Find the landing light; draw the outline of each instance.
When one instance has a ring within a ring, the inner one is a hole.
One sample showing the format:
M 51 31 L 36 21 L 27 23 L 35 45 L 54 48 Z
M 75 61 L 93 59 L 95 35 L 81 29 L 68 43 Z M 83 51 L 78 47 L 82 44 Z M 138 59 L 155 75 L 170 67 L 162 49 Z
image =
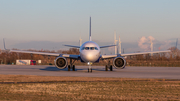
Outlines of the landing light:
M 92 63 L 90 62 L 86 63 L 89 65 L 92 65 Z

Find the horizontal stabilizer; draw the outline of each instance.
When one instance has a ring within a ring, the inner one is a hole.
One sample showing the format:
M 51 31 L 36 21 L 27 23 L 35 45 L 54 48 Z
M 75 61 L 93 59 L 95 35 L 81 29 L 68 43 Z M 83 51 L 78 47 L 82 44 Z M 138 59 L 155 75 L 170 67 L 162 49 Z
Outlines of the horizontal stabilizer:
M 100 46 L 100 48 L 104 48 L 116 46 L 117 45 L 109 45 L 105 46 Z
M 69 47 L 80 48 L 80 46 L 76 46 L 70 45 L 63 45 Z

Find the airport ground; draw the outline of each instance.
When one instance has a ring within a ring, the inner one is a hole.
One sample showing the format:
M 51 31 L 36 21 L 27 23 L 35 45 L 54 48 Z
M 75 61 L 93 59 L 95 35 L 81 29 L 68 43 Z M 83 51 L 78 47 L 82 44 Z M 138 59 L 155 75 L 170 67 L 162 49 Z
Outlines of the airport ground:
M 67 68 L 63 69 L 59 69 L 57 68 L 53 65 L 33 65 L 35 66 L 29 65 L 25 65 L 27 66 L 21 65 L 0 65 L 0 74 L 15 75 L 29 75 L 48 76 L 61 76 L 80 77 L 109 77 L 128 78 L 148 78 L 166 79 L 180 79 L 180 67 L 153 67 L 135 66 L 137 67 L 129 66 L 125 66 L 127 67 L 123 69 L 119 69 L 113 68 L 113 71 L 105 71 L 105 66 L 92 66 L 92 73 L 88 73 L 88 66 L 76 66 L 76 71 L 68 71 L 68 69 Z
M 94 66 L 92 74 L 87 72 L 87 66 L 76 66 L 76 71 L 72 71 L 62 70 L 58 69 L 53 66 L 27 66 L 5 65 L 0 65 L 0 83 L 1 81 L 0 88 L 0 100 L 27 100 L 31 101 L 31 100 L 35 101 L 46 100 L 46 101 L 53 100 L 97 100 L 153 100 L 180 100 L 180 67 L 128 67 L 124 69 L 114 69 L 114 71 L 104 71 L 104 66 Z

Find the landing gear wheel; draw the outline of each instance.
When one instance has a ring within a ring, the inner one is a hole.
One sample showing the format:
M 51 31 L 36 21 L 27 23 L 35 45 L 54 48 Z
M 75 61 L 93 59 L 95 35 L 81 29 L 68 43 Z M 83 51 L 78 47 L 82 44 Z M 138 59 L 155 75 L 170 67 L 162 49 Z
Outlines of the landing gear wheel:
M 88 73 L 91 72 L 92 74 L 92 68 L 88 68 Z
M 68 65 L 68 71 L 70 71 L 71 67 L 70 69 L 70 65 Z
M 75 71 L 75 65 L 73 65 L 72 70 Z
M 113 71 L 113 68 L 111 64 L 110 67 L 110 71 Z
M 108 66 L 106 65 L 105 67 L 105 71 L 108 71 Z

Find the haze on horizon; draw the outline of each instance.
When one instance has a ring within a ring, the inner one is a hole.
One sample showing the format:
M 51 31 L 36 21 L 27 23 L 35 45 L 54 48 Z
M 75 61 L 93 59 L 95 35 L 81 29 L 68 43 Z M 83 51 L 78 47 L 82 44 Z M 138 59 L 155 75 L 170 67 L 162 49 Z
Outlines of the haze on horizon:
M 1 36 L 0 43 L 4 37 L 7 40 L 5 45 L 9 48 L 30 49 L 57 49 L 61 48 L 64 49 L 68 49 L 63 47 L 62 48 L 62 44 L 71 44 L 78 45 L 79 38 L 82 38 L 83 42 L 88 41 L 89 29 L 89 17 L 92 16 L 92 40 L 96 42 L 101 45 L 113 44 L 114 38 L 114 30 L 118 34 L 116 35 L 121 37 L 122 45 L 128 52 L 141 51 L 147 51 L 139 45 L 142 38 L 147 39 L 142 45 L 149 45 L 148 37 L 151 36 L 154 38 L 154 49 L 157 50 L 160 46 L 162 50 L 166 48 L 175 45 L 176 38 L 179 38 L 180 29 L 180 0 L 152 0 L 148 1 L 140 0 L 133 1 L 133 0 L 91 0 L 86 1 L 82 0 L 75 0 L 77 1 L 69 0 L 31 0 L 27 1 L 21 0 L 0 0 L 0 37 Z M 3 42 L 0 46 L 1 50 L 3 47 Z

